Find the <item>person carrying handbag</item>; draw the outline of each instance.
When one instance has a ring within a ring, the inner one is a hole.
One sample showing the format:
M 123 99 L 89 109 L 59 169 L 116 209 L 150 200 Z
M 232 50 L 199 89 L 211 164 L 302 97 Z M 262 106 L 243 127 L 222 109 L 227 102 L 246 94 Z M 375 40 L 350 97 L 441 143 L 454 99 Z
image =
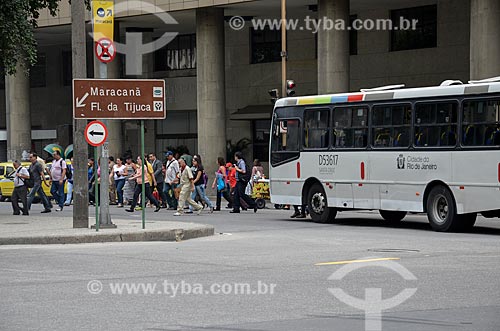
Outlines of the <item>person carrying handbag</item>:
M 232 205 L 232 200 L 229 193 L 230 190 L 229 187 L 224 158 L 218 157 L 217 163 L 219 167 L 216 174 L 214 181 L 212 185 L 212 189 L 217 188 L 217 192 L 216 207 L 213 211 L 220 211 L 221 207 L 221 201 L 222 195 L 231 207 Z

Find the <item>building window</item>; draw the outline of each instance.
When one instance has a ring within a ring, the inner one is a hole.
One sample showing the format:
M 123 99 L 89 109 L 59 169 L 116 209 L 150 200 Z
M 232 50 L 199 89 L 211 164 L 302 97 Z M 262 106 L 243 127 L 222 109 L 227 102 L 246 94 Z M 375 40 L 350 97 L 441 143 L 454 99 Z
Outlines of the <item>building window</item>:
M 367 146 L 368 136 L 368 108 L 364 107 L 348 107 L 344 108 L 334 108 L 334 129 L 333 144 L 335 148 L 364 148 Z
M 281 30 L 273 30 L 266 28 L 262 30 L 251 29 L 251 58 L 252 64 L 275 62 L 281 61 Z
M 429 5 L 431 6 L 426 6 L 396 10 L 391 11 L 391 18 L 394 27 L 400 27 L 400 29 L 391 29 L 391 51 L 396 51 L 416 49 L 437 47 L 437 5 Z M 402 19 L 407 20 L 412 24 L 413 20 L 417 20 L 416 28 L 403 30 L 400 23 Z
M 179 35 L 165 47 L 155 52 L 155 71 L 165 71 L 189 69 L 196 69 L 196 34 L 190 34 L 188 35 Z
M 37 56 L 37 62 L 34 66 L 30 68 L 30 87 L 32 88 L 41 87 L 45 87 L 46 85 L 46 54 L 42 53 L 39 52 Z
M 418 103 L 415 108 L 415 146 L 420 147 L 454 146 L 456 145 L 457 137 L 457 132 L 458 104 L 454 102 L 450 103 L 443 102 L 439 103 Z
M 253 126 L 253 154 L 254 158 L 258 159 L 263 162 L 268 162 L 269 158 L 269 150 L 270 128 L 270 120 L 255 120 Z
M 70 86 L 72 82 L 72 52 L 70 51 L 63 51 L 62 54 L 62 80 L 63 86 Z
M 373 130 L 372 135 L 373 143 L 373 147 L 383 148 L 386 147 L 408 147 L 410 143 L 411 110 L 411 105 L 377 105 L 372 108 L 372 126 Z

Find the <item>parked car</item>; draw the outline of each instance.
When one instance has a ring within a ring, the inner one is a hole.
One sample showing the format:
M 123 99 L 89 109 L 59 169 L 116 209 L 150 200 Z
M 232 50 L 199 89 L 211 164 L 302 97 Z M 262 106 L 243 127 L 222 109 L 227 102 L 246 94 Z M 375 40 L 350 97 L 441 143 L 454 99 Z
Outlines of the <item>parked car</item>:
M 4 179 L 7 175 L 14 171 L 14 168 L 12 162 L 1 162 L 0 165 L 0 179 Z M 30 163 L 28 162 L 22 162 L 22 166 L 28 166 L 29 168 Z
M 14 188 L 14 169 L 11 163 L 10 164 L 11 169 L 12 167 L 12 171 L 2 179 L 0 179 L 0 201 L 2 202 L 7 200 L 11 198 Z M 49 181 L 48 181 L 50 177 L 48 173 L 50 170 L 51 163 L 47 163 L 46 166 L 45 175 L 48 185 L 42 182 L 42 186 L 45 193 L 50 199 L 52 196 L 50 192 L 51 187 Z M 23 162 L 21 166 L 29 167 L 30 163 L 28 162 Z M 67 191 L 67 185 L 65 182 L 64 192 L 66 195 Z M 35 198 L 35 201 L 38 201 L 38 198 Z M 68 164 L 72 164 L 68 161 L 67 162 Z M 3 164 L 5 163 L 1 163 L 0 166 Z

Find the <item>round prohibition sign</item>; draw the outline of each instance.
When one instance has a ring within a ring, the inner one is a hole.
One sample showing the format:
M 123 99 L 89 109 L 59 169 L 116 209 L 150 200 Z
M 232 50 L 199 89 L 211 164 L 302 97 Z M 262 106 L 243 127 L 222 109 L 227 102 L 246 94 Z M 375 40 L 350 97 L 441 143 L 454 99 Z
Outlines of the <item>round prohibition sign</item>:
M 101 146 L 106 140 L 108 135 L 108 131 L 106 127 L 102 122 L 98 121 L 93 121 L 89 123 L 88 123 L 85 129 L 85 138 L 89 145 L 96 147 Z
M 113 42 L 113 41 L 108 38 L 101 38 L 96 42 L 95 47 L 95 52 L 97 57 L 100 61 L 104 63 L 108 63 L 110 62 L 115 58 L 116 54 L 116 48 Z

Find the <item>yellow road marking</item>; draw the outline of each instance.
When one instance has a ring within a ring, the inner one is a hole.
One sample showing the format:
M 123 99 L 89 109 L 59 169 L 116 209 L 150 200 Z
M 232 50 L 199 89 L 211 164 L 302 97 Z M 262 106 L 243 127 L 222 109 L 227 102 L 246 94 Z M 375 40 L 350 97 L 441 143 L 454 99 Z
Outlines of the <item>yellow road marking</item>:
M 331 262 L 327 262 L 319 263 L 315 264 L 315 266 L 334 265 L 348 264 L 355 263 L 362 263 L 378 261 L 398 260 L 400 260 L 400 258 L 373 258 L 375 259 L 357 260 L 341 261 Z

